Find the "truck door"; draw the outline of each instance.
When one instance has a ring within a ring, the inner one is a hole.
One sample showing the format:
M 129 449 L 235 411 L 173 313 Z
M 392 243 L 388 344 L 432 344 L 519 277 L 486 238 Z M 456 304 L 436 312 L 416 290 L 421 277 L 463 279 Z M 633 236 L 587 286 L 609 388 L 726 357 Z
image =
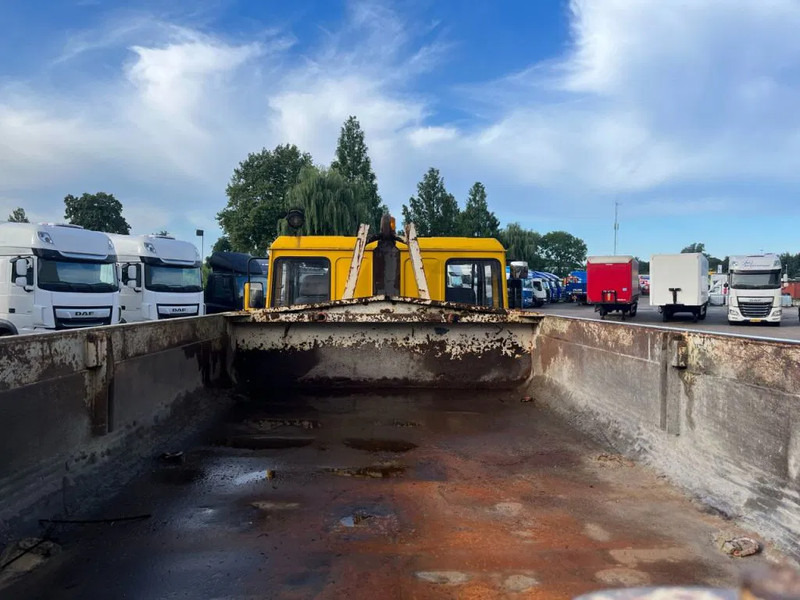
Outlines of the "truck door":
M 236 310 L 242 307 L 238 306 L 235 287 L 235 279 L 231 274 L 221 273 L 211 273 L 208 278 L 206 285 L 205 295 L 204 293 L 207 314 L 211 314 Z

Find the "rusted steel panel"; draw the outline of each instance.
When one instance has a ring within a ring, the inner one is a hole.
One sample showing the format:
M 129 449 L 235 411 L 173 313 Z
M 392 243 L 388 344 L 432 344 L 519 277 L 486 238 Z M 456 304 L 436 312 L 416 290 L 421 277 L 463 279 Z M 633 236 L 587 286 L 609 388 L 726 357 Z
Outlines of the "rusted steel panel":
M 63 509 L 74 500 L 79 505 L 108 479 L 130 477 L 146 463 L 137 463 L 164 435 L 179 436 L 190 433 L 192 424 L 216 415 L 228 402 L 227 396 L 214 405 L 210 388 L 226 383 L 229 348 L 226 319 L 218 316 L 104 327 L 0 339 L 0 455 L 7 458 L 0 463 L 0 546 L 8 523 L 33 506 L 42 511 L 38 516 L 47 516 Z M 105 468 L 113 461 L 126 463 L 124 468 Z
M 209 316 L 166 320 L 31 335 L 4 337 L 0 338 L 0 391 L 39 382 L 90 368 L 87 364 L 87 336 L 105 336 L 114 352 L 114 361 L 119 361 L 205 340 L 224 338 L 228 329 L 224 315 Z M 91 362 L 97 358 L 88 358 Z
M 694 332 L 677 332 L 659 328 L 583 321 L 547 315 L 537 329 L 534 342 L 535 374 L 530 391 L 588 432 L 650 462 L 676 482 L 719 509 L 758 528 L 760 533 L 781 543 L 800 559 L 800 549 L 794 542 L 800 534 L 800 344 Z
M 533 326 L 523 324 L 508 324 L 460 323 L 456 325 L 373 321 L 362 320 L 355 322 L 328 321 L 314 323 L 276 322 L 233 325 L 233 337 L 237 381 L 251 389 L 255 386 L 326 386 L 349 387 L 380 386 L 424 387 L 506 387 L 520 385 L 530 376 L 532 364 L 530 350 Z
M 316 322 L 320 321 L 341 322 L 409 322 L 454 323 L 458 322 L 475 323 L 537 323 L 543 316 L 521 311 L 516 311 L 413 298 L 377 297 L 342 300 L 312 305 L 299 305 L 266 309 L 243 313 L 227 314 L 227 318 L 237 323 L 250 322 L 258 323 L 267 322 Z

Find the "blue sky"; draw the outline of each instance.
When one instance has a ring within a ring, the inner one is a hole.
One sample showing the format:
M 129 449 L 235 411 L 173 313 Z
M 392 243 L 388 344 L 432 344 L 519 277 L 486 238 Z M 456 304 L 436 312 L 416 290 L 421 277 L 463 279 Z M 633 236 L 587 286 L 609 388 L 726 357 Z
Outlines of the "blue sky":
M 486 184 L 490 205 L 503 222 L 517 221 L 541 232 L 562 228 L 585 239 L 592 255 L 612 252 L 614 201 L 620 202 L 619 252 L 647 256 L 703 241 L 714 255 L 767 251 L 800 251 L 798 187 L 800 177 L 800 3 L 794 0 L 705 0 L 701 2 L 608 0 L 335 2 L 212 0 L 185 2 L 144 1 L 124 3 L 81 0 L 70 2 L 0 2 L 0 216 L 21 205 L 34 220 L 61 221 L 64 195 L 99 190 L 115 193 L 137 234 L 164 229 L 191 240 L 195 227 L 207 230 L 206 250 L 219 233 L 214 216 L 225 204 L 224 189 L 235 165 L 250 152 L 294 142 L 323 165 L 331 161 L 340 125 L 352 113 L 364 126 L 383 198 L 397 215 L 428 166 L 439 167 L 449 190 L 462 202 L 476 179 Z

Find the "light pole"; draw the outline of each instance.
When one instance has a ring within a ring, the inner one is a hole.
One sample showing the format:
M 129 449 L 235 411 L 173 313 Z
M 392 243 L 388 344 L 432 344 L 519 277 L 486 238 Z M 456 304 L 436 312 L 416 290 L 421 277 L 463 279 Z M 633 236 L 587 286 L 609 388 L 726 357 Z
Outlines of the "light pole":
M 613 254 L 616 255 L 617 253 L 617 240 L 619 227 L 618 216 L 618 207 L 621 203 L 615 199 L 614 206 L 614 250 Z
M 200 229 L 196 229 L 196 236 L 200 237 L 201 239 L 201 263 L 204 259 L 204 230 Z

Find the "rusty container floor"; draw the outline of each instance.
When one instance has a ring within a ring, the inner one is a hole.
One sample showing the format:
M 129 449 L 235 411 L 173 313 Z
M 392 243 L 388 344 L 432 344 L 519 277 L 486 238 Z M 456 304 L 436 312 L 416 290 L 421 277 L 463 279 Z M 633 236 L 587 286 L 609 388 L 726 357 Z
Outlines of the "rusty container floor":
M 720 553 L 713 538 L 732 524 L 706 512 L 654 474 L 587 440 L 549 412 L 510 393 L 435 392 L 386 395 L 301 396 L 241 403 L 206 443 L 186 452 L 183 462 L 172 463 L 155 457 L 149 470 L 97 513 L 72 517 L 114 518 L 149 513 L 147 519 L 104 524 L 60 525 L 49 533 L 63 551 L 0 592 L 4 599 L 69 598 L 193 599 L 320 598 L 569 598 L 594 589 L 652 584 L 736 585 L 738 568 L 765 560 L 762 556 L 734 560 Z

